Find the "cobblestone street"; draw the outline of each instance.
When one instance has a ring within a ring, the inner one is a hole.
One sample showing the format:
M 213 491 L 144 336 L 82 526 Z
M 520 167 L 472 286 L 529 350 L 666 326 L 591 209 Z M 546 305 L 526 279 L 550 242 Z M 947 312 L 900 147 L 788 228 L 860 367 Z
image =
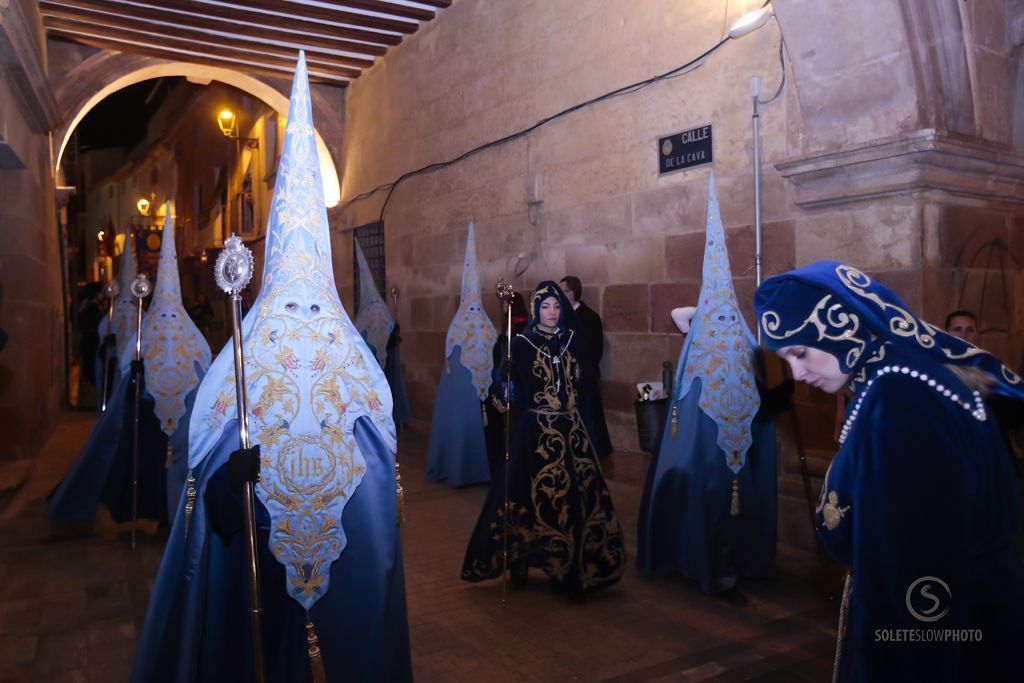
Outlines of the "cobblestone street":
M 487 489 L 456 489 L 424 482 L 425 435 L 410 429 L 401 436 L 400 453 L 408 519 L 403 531 L 413 663 L 417 681 L 601 681 L 622 683 L 648 681 L 821 681 L 830 680 L 838 606 L 816 582 L 817 561 L 810 555 L 781 547 L 775 577 L 741 584 L 749 602 L 742 606 L 704 595 L 691 582 L 678 578 L 648 578 L 631 567 L 620 585 L 593 597 L 584 605 L 573 604 L 549 590 L 545 577 L 535 573 L 527 587 L 511 591 L 507 604 L 501 605 L 499 583 L 469 584 L 458 579 L 465 546 Z M 48 523 L 43 516 L 45 495 L 59 482 L 92 427 L 92 415 L 68 412 L 38 459 L 34 474 L 0 512 L 0 681 L 112 682 L 128 679 L 134 647 L 164 543 L 163 533 L 147 527 L 135 552 L 129 548 L 128 528 L 101 517 L 91 526 Z M 611 481 L 611 491 L 633 556 L 640 488 Z

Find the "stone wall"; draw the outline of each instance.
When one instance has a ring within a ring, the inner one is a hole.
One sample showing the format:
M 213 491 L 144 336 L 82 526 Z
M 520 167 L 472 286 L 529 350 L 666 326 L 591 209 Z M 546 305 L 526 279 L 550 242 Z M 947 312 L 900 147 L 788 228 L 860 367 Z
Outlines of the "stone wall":
M 527 291 L 539 281 L 574 274 L 584 280 L 585 300 L 605 318 L 607 351 L 602 369 L 604 394 L 614 443 L 621 451 L 638 451 L 632 407 L 636 381 L 660 378 L 662 361 L 676 362 L 682 341 L 667 316 L 670 307 L 694 302 L 699 286 L 709 167 L 657 177 L 657 137 L 710 122 L 714 125 L 714 166 L 741 294 L 747 301 L 752 290 L 752 207 L 750 75 L 761 75 L 768 91 L 780 83 L 779 30 L 772 25 L 739 41 L 730 41 L 696 70 L 578 111 L 505 145 L 481 153 L 442 171 L 404 181 L 390 198 L 385 215 L 388 283 L 402 288 L 403 362 L 417 416 L 428 420 L 443 356 L 443 337 L 457 304 L 467 223 L 475 220 L 482 285 L 487 291 L 499 276 L 511 276 L 520 253 L 529 267 L 513 284 Z M 465 0 L 454 5 L 349 87 L 343 169 L 343 201 L 430 162 L 451 158 L 477 145 L 516 132 L 553 113 L 622 86 L 677 67 L 714 45 L 744 7 L 734 2 L 728 16 L 719 2 L 588 3 L 552 2 L 487 3 Z M 766 213 L 773 234 L 770 256 L 776 271 L 793 264 L 793 221 L 787 217 L 785 190 L 779 177 L 766 178 Z M 763 115 L 765 158 L 782 159 L 786 148 L 786 111 L 793 104 L 788 92 Z M 377 220 L 384 195 L 345 206 L 342 215 L 357 225 Z M 350 260 L 338 258 L 341 282 L 351 282 Z M 497 320 L 497 302 L 487 297 L 489 312 Z
M 0 303 L 0 325 L 10 337 L 7 346 L 0 354 L 0 433 L 4 434 L 0 454 L 0 462 L 33 456 L 55 422 L 64 381 L 63 344 L 63 318 L 61 300 L 61 259 L 47 131 L 56 123 L 56 107 L 46 79 L 40 29 L 33 2 L 0 2 L 0 109 Z

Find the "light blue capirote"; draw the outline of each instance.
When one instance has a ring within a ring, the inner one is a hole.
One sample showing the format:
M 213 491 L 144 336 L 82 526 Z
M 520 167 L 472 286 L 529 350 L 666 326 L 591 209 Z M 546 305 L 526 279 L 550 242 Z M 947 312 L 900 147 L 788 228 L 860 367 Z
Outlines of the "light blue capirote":
M 146 392 L 153 398 L 155 415 L 162 430 L 168 438 L 170 460 L 167 475 L 167 503 L 171 520 L 188 473 L 188 411 L 194 398 L 193 394 L 210 365 L 211 353 L 208 343 L 187 313 L 182 302 L 171 202 L 167 202 L 156 282 L 150 303 L 142 324 L 143 351 Z M 134 355 L 131 343 L 122 356 L 123 365 Z
M 169 436 L 178 428 L 179 421 L 186 415 L 185 397 L 199 382 L 211 362 L 211 352 L 207 342 L 187 313 L 182 302 L 171 203 L 167 202 L 156 282 L 149 307 L 142 324 L 146 383 L 146 390 L 153 396 L 155 404 L 154 411 L 164 432 Z M 197 365 L 201 372 L 197 376 Z
M 698 304 L 677 370 L 675 398 L 679 402 L 695 389 L 694 382 L 700 379 L 699 404 L 702 411 L 713 420 L 718 430 L 717 443 L 721 449 L 727 467 L 736 474 L 745 466 L 746 454 L 752 443 L 750 425 L 761 404 L 752 363 L 756 340 L 742 316 L 735 294 L 713 174 L 710 181 L 706 231 L 706 240 L 701 289 Z
M 373 349 L 379 364 L 382 368 L 386 365 L 387 344 L 395 325 L 394 318 L 377 289 L 373 276 L 357 238 L 353 239 L 359 271 L 359 302 L 358 311 L 354 322 L 355 327 Z
M 762 575 L 769 570 L 775 551 L 776 488 L 775 471 L 774 424 L 771 420 L 754 421 L 761 403 L 753 366 L 756 342 L 741 314 L 735 295 L 713 174 L 710 179 L 702 285 L 695 314 L 680 356 L 676 380 L 659 452 L 651 463 L 641 503 L 638 527 L 638 566 L 648 572 L 679 572 L 698 581 L 704 592 L 715 593 L 734 587 L 739 576 Z
M 456 346 L 461 347 L 461 364 L 472 374 L 472 383 L 481 401 L 485 399 L 492 380 L 493 349 L 497 339 L 497 333 L 492 322 L 484 310 L 477 266 L 474 225 L 471 221 L 468 228 L 464 267 L 461 285 L 460 305 L 447 331 L 446 339 L 445 356 L 450 359 Z
M 311 114 L 305 59 L 299 58 L 267 231 L 264 272 L 259 294 L 242 324 L 249 412 L 249 427 L 253 443 L 261 445 L 262 469 L 256 493 L 271 515 L 270 548 L 287 571 L 287 593 L 308 610 L 329 588 L 330 567 L 347 545 L 342 520 L 344 508 L 363 478 L 367 465 L 352 433 L 357 419 L 367 416 L 393 454 L 397 447 L 390 392 L 381 368 L 345 312 L 335 286 L 330 249 L 330 239 Z M 190 425 L 189 466 L 194 470 L 212 453 L 226 425 L 236 415 L 233 353 L 230 343 L 217 356 L 200 387 Z
M 446 360 L 442 370 L 435 402 L 428 451 L 426 478 L 430 481 L 443 482 L 456 486 L 489 481 L 490 477 L 483 420 L 482 401 L 486 398 L 491 381 L 492 356 L 497 334 L 492 322 L 484 311 L 477 269 L 474 226 L 471 222 L 468 231 L 459 307 L 448 329 L 445 352 Z

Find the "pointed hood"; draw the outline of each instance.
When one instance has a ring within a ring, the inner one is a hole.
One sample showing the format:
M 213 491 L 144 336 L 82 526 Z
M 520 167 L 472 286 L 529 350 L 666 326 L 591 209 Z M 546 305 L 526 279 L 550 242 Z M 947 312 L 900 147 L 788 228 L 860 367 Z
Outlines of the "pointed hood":
M 391 396 L 384 374 L 341 305 L 333 275 L 328 224 L 313 128 L 305 56 L 300 52 L 267 230 L 265 266 L 259 295 L 242 323 L 250 435 L 261 446 L 262 472 L 255 491 L 271 515 L 269 547 L 286 572 L 285 591 L 308 610 L 329 588 L 330 567 L 348 543 L 342 524 L 345 506 L 362 481 L 368 465 L 353 436 L 356 420 L 366 416 L 392 452 L 397 448 Z M 194 469 L 218 447 L 225 427 L 236 415 L 232 345 L 228 344 L 219 354 L 200 386 L 190 424 L 189 465 Z
M 387 353 L 387 344 L 395 324 L 394 320 L 385 302 L 377 290 L 372 273 L 366 260 L 358 240 L 355 236 L 353 240 L 359 269 L 359 305 L 355 323 L 356 327 L 373 349 L 380 365 L 384 366 Z
M 448 329 L 446 339 L 445 356 L 449 359 L 456 345 L 461 348 L 460 363 L 469 370 L 472 376 L 472 382 L 481 400 L 485 399 L 491 382 L 492 351 L 497 339 L 497 333 L 489 317 L 484 311 L 477 269 L 474 224 L 469 224 L 459 307 Z
M 735 294 L 715 186 L 713 173 L 710 180 L 702 284 L 697 307 L 679 362 L 676 397 L 679 401 L 690 392 L 696 378 L 701 380 L 699 404 L 702 411 L 717 424 L 717 443 L 728 467 L 736 474 L 745 466 L 747 453 L 752 443 L 751 423 L 760 406 L 760 402 L 752 362 L 756 342 L 740 311 Z
M 145 388 L 155 399 L 155 412 L 162 430 L 169 436 L 173 434 L 186 411 L 185 400 L 187 395 L 199 382 L 211 362 L 211 351 L 205 339 L 188 315 L 182 304 L 171 205 L 167 202 L 157 278 L 151 302 L 142 325 L 143 354 L 145 361 Z
M 137 275 L 133 234 L 129 231 L 126 236 L 123 246 L 123 250 L 119 260 L 119 267 L 117 279 L 119 287 L 119 293 L 115 301 L 109 332 L 116 335 L 116 343 L 117 357 L 122 358 L 125 349 L 135 340 L 137 321 L 137 302 L 131 293 L 131 286 Z

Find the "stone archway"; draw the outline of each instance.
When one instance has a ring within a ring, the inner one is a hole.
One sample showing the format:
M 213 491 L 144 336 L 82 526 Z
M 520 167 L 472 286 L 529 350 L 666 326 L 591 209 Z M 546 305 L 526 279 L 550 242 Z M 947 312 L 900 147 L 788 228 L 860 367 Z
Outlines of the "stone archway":
M 131 54 L 102 51 L 92 55 L 66 73 L 54 89 L 63 123 L 53 134 L 56 147 L 55 171 L 59 172 L 65 148 L 76 126 L 89 111 L 110 94 L 138 82 L 168 76 L 181 76 L 197 82 L 219 81 L 237 88 L 259 99 L 282 115 L 287 116 L 291 83 L 287 80 L 256 76 L 229 69 L 179 62 L 174 62 Z M 343 96 L 335 90 L 312 86 L 311 95 L 317 128 L 316 135 L 324 187 L 325 204 L 331 207 L 340 201 L 340 183 L 337 170 L 343 129 L 342 112 Z

